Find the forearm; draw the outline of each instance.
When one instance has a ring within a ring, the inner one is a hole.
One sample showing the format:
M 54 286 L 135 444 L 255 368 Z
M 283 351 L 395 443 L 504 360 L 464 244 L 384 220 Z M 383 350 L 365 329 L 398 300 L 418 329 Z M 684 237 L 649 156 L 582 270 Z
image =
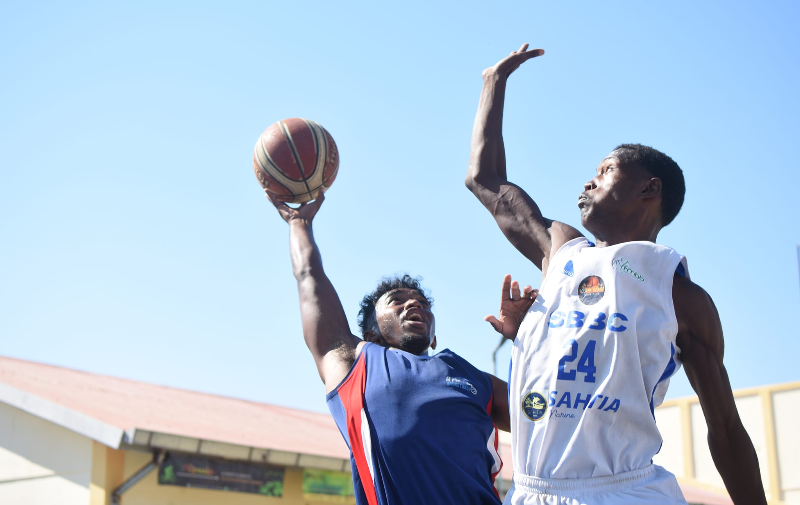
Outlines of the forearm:
M 296 219 L 289 222 L 290 228 L 290 251 L 294 276 L 299 283 L 310 275 L 324 275 L 320 251 L 314 240 L 312 226 L 311 222 L 299 219 Z
M 708 444 L 715 465 L 735 505 L 752 504 L 766 504 L 757 457 L 751 441 L 740 419 L 724 362 L 724 345 L 721 324 L 713 302 L 706 292 L 686 278 L 676 276 L 673 286 L 673 300 L 679 327 L 676 343 L 681 350 L 680 356 L 691 386 L 697 393 L 708 430 Z
M 502 135 L 502 126 L 505 92 L 507 79 L 491 72 L 485 76 L 478 109 L 473 127 L 469 168 L 466 182 L 468 186 L 473 182 L 484 177 L 498 177 L 502 180 L 507 180 L 504 147 Z
M 740 422 L 730 428 L 727 435 L 718 435 L 709 429 L 708 441 L 710 450 L 716 467 L 722 478 L 734 504 L 767 504 L 765 497 L 757 456 L 749 436 Z
M 304 338 L 315 359 L 318 360 L 327 353 L 345 343 L 353 344 L 353 337 L 350 331 L 343 308 L 334 287 L 323 270 L 320 251 L 314 240 L 311 223 L 301 220 L 291 220 L 290 225 L 290 245 L 293 270 L 297 282 Z

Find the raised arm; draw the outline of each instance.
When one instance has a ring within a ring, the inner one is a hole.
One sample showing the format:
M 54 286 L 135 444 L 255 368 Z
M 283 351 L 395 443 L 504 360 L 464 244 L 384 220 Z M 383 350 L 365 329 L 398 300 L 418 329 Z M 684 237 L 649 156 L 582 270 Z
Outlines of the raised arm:
M 473 128 L 469 168 L 465 183 L 470 190 L 492 214 L 501 230 L 513 246 L 545 273 L 548 259 L 566 242 L 582 235 L 577 230 L 565 224 L 544 217 L 536 203 L 520 188 L 507 180 L 502 128 L 504 100 L 507 80 L 511 73 L 527 60 L 544 54 L 542 49 L 527 50 L 528 45 L 524 44 L 520 49 L 483 72 L 484 83 Z
M 356 349 L 361 340 L 350 332 L 345 313 L 334 287 L 324 272 L 320 252 L 314 240 L 312 226 L 312 221 L 325 198 L 322 193 L 314 202 L 302 204 L 299 208 L 293 209 L 267 192 L 268 197 L 278 210 L 282 218 L 290 225 L 290 248 L 293 271 L 298 285 L 303 333 L 306 344 L 311 352 L 322 380 L 328 391 L 334 389 L 347 374 L 355 358 Z
M 738 505 L 767 504 L 765 496 L 756 453 L 737 411 L 727 373 L 723 363 L 724 343 L 720 319 L 714 303 L 704 290 L 687 279 L 676 276 L 673 291 L 673 297 L 679 325 L 677 343 L 680 348 L 680 356 L 690 382 L 698 395 L 708 429 L 708 443 L 713 460 L 734 503 Z

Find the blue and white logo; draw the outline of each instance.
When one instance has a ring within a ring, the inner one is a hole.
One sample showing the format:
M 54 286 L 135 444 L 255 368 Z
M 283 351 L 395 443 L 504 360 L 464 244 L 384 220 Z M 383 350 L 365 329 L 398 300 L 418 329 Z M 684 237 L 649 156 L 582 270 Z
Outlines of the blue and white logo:
M 463 378 L 457 377 L 449 377 L 449 375 L 446 379 L 446 385 L 449 386 L 469 391 L 471 394 L 476 395 L 478 391 L 469 381 Z
M 574 277 L 574 271 L 573 264 L 572 260 L 569 260 L 565 266 L 563 270 L 564 274 L 570 277 Z

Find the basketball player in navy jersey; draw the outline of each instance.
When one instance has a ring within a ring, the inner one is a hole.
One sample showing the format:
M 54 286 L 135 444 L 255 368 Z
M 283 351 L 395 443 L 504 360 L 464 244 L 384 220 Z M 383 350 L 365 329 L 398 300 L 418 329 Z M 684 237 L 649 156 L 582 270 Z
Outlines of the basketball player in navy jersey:
M 507 79 L 525 61 L 544 54 L 542 49 L 527 50 L 527 44 L 483 73 L 484 83 L 473 131 L 467 187 L 492 214 L 505 237 L 543 273 L 540 292 L 515 337 L 509 385 L 514 469 L 514 484 L 505 501 L 516 505 L 550 504 L 569 505 L 586 504 L 685 503 L 673 475 L 651 463 L 661 444 L 652 409 L 662 402 L 670 378 L 682 364 L 700 402 L 708 428 L 708 442 L 713 460 L 735 504 L 766 504 L 756 453 L 739 417 L 723 361 L 724 343 L 719 315 L 708 293 L 688 279 L 686 259 L 670 248 L 655 244 L 659 231 L 673 220 L 683 203 L 685 189 L 682 171 L 671 158 L 652 148 L 636 144 L 622 144 L 604 158 L 578 198 L 582 225 L 595 236 L 596 246 L 569 224 L 544 217 L 533 198 L 507 179 L 502 130 L 503 105 Z M 494 328 L 510 337 L 514 330 L 489 317 Z
M 335 290 L 323 269 L 320 252 L 313 238 L 312 221 L 325 198 L 322 194 L 314 201 L 292 209 L 267 191 L 268 197 L 289 225 L 291 258 L 299 292 L 303 334 L 326 389 L 329 408 L 351 452 L 351 463 L 356 500 L 359 505 L 457 504 L 499 504 L 500 500 L 493 483 L 503 464 L 497 453 L 498 437 L 495 425 L 508 431 L 507 388 L 505 382 L 478 370 L 448 349 L 428 357 L 428 349 L 436 347 L 435 322 L 430 299 L 422 290 L 417 280 L 407 276 L 384 280 L 374 292 L 363 298 L 359 319 L 363 340 L 351 334 L 345 313 Z M 504 306 L 505 323 L 510 327 L 518 325 L 536 295 L 528 286 L 521 292 L 515 284 L 513 296 Z

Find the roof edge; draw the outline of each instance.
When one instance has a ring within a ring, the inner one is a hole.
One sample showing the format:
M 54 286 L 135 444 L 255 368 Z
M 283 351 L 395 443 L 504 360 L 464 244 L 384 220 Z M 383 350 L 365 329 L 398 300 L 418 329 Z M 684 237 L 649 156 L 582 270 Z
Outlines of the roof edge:
M 45 399 L 9 385 L 0 381 L 0 401 L 8 405 L 72 431 L 96 441 L 114 449 L 118 449 L 123 441 L 124 430 L 66 407 L 62 405 Z
M 135 449 L 151 451 L 174 451 L 182 453 L 213 457 L 220 457 L 225 459 L 270 464 L 288 467 L 302 467 L 326 470 L 350 472 L 350 458 L 346 457 L 281 450 L 186 436 L 177 434 L 135 428 L 127 431 L 121 449 Z

